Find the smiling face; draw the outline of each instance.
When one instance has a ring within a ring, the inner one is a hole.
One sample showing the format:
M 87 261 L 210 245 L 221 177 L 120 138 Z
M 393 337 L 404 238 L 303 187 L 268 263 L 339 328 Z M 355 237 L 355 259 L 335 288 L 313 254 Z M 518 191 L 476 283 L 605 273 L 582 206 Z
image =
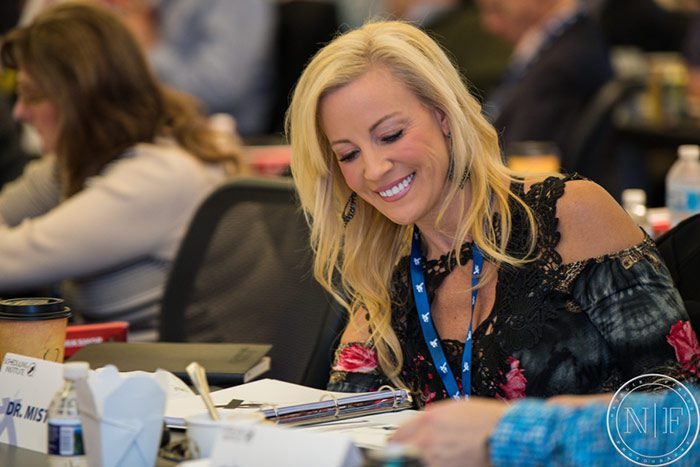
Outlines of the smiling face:
M 400 225 L 434 223 L 444 197 L 448 164 L 448 142 L 449 126 L 443 112 L 426 105 L 384 67 L 374 67 L 354 81 L 332 92 L 323 98 L 320 104 L 321 123 L 324 132 L 330 142 L 343 176 L 350 189 L 392 221 Z
M 18 98 L 13 110 L 13 115 L 15 119 L 30 125 L 36 130 L 41 140 L 42 151 L 47 152 L 55 151 L 58 138 L 59 128 L 59 115 L 57 107 L 46 95 L 32 77 L 23 70 L 19 70 L 18 75 Z

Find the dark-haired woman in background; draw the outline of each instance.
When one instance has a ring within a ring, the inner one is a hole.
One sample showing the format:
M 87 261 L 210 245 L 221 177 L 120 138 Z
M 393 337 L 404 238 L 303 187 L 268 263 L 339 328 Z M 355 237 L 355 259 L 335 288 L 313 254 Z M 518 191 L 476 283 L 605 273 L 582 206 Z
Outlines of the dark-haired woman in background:
M 48 9 L 27 26 L 13 30 L 3 40 L 1 52 L 2 65 L 18 71 L 18 97 L 13 116 L 33 126 L 39 133 L 46 156 L 29 166 L 23 176 L 0 193 L 0 294 L 62 282 L 62 293 L 72 307 L 88 321 L 127 320 L 135 331 L 151 331 L 156 327 L 158 307 L 167 274 L 186 227 L 198 204 L 219 183 L 242 168 L 239 143 L 234 138 L 212 131 L 191 99 L 163 88 L 154 77 L 135 39 L 117 17 L 100 7 L 72 2 Z

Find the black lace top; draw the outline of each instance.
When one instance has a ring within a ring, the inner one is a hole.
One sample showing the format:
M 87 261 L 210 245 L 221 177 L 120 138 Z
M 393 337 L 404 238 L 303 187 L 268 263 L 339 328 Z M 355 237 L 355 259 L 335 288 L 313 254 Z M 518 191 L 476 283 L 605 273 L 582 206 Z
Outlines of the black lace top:
M 521 267 L 503 266 L 499 268 L 494 309 L 473 333 L 472 395 L 509 399 L 531 396 L 544 397 L 560 394 L 580 394 L 614 391 L 634 375 L 651 372 L 675 373 L 677 369 L 673 348 L 665 341 L 672 325 L 688 318 L 676 289 L 651 240 L 647 238 L 640 244 L 616 253 L 564 265 L 555 249 L 561 237 L 557 229 L 556 204 L 571 177 L 562 179 L 551 177 L 524 193 L 523 184 L 515 184 L 513 190 L 533 211 L 538 222 L 537 259 Z M 411 292 L 408 256 L 397 265 L 393 281 L 392 324 L 403 347 L 404 363 L 401 375 L 404 381 L 416 394 L 419 404 L 448 397 L 425 343 Z M 328 389 L 339 391 L 368 391 L 387 383 L 378 370 L 374 350 L 364 344 L 352 343 L 339 347 Z M 528 224 L 523 209 L 512 201 L 513 227 L 507 253 L 523 258 L 528 248 Z M 427 291 L 431 302 L 443 281 L 456 265 L 455 257 L 445 256 L 425 263 Z M 441 340 L 447 358 L 459 385 L 463 341 Z M 461 250 L 463 263 L 471 259 L 471 244 L 464 244 Z

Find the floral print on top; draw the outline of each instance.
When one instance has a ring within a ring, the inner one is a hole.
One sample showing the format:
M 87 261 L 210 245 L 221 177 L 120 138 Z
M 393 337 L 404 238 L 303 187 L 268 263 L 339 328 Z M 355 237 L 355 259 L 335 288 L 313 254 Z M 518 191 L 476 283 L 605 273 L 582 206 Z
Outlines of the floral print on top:
M 647 237 L 639 244 L 615 253 L 563 265 L 556 248 L 560 239 L 555 203 L 563 195 L 566 182 L 578 177 L 570 176 L 563 178 L 550 177 L 524 193 L 522 183 L 514 183 L 513 190 L 534 212 L 538 225 L 536 259 L 521 267 L 503 266 L 499 268 L 495 302 L 491 313 L 473 332 L 472 395 L 510 400 L 525 397 L 547 397 L 559 394 L 584 394 L 614 391 L 632 377 L 645 373 L 659 373 L 678 376 L 684 368 L 667 339 L 673 324 L 689 321 L 681 299 L 652 241 Z M 423 338 L 411 292 L 408 260 L 406 256 L 397 265 L 392 282 L 392 325 L 402 346 L 404 362 L 400 377 L 413 393 L 418 406 L 448 397 Z M 329 390 L 355 392 L 372 390 L 389 383 L 376 364 L 376 353 L 365 343 L 350 343 L 339 348 L 328 385 Z M 523 257 L 527 251 L 529 230 L 525 214 L 516 202 L 511 202 L 513 230 L 507 248 L 510 255 Z M 455 268 L 457 262 L 453 255 L 446 255 L 437 260 L 425 261 L 426 286 L 431 303 L 444 278 Z M 464 343 L 443 338 L 441 344 L 461 390 L 461 359 Z M 352 356 L 362 355 L 362 372 L 349 370 L 344 361 L 349 348 Z M 471 243 L 461 247 L 462 265 L 471 260 Z M 689 335 L 676 332 L 677 340 L 692 344 Z
M 684 370 L 698 378 L 698 367 L 700 367 L 700 346 L 696 335 L 688 321 L 679 321 L 671 327 L 671 331 L 665 340 L 672 346 L 675 352 L 676 360 L 680 363 Z

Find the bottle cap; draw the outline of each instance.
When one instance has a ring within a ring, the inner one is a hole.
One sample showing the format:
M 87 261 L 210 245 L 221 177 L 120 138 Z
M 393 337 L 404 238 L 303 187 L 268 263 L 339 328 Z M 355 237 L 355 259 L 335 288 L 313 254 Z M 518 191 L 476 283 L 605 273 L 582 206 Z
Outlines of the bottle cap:
M 698 160 L 700 157 L 700 146 L 689 144 L 685 144 L 687 145 L 682 145 L 678 147 L 678 156 L 685 160 L 689 160 L 693 159 Z
M 390 443 L 384 448 L 379 450 L 373 449 L 367 451 L 366 458 L 365 467 L 386 467 L 390 466 L 405 467 L 419 467 L 423 465 L 418 451 L 415 447 L 396 443 Z
M 90 367 L 88 362 L 70 362 L 64 364 L 63 373 L 64 378 L 68 380 L 73 381 L 87 377 L 89 372 Z
M 622 193 L 622 199 L 623 205 L 632 204 L 639 204 L 646 205 L 646 194 L 644 190 L 640 189 L 625 189 Z

